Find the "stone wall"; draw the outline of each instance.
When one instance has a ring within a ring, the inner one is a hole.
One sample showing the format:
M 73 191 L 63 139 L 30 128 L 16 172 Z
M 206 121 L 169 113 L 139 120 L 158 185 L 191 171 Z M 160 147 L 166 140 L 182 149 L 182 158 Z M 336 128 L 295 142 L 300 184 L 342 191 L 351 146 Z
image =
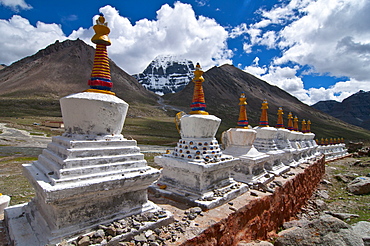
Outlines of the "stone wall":
M 252 200 L 243 207 L 218 223 L 210 227 L 198 236 L 183 243 L 182 245 L 201 245 L 205 246 L 212 245 L 235 245 L 242 240 L 254 240 L 258 239 L 263 240 L 276 236 L 276 232 L 283 222 L 288 221 L 297 214 L 301 208 L 311 196 L 325 173 L 325 158 L 324 156 L 306 167 L 304 171 L 298 174 L 293 178 L 284 183 L 283 187 L 278 187 L 273 194 Z

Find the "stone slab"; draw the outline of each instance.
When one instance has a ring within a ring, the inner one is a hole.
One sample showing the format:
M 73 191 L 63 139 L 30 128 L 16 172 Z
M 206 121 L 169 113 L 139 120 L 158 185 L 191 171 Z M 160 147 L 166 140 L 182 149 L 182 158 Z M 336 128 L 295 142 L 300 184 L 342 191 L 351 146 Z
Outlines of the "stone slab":
M 234 199 L 243 194 L 249 190 L 248 185 L 239 182 L 233 181 L 232 183 L 224 187 L 215 190 L 216 192 L 211 191 L 203 194 L 204 199 L 195 194 L 190 194 L 185 191 L 181 190 L 180 191 L 178 187 L 174 187 L 170 185 L 166 185 L 166 189 L 159 188 L 158 184 L 154 184 L 149 187 L 149 191 L 155 194 L 159 194 L 159 195 L 171 200 L 185 204 L 188 206 L 199 207 L 206 211 L 222 205 Z M 219 193 L 226 192 L 222 195 L 218 196 L 213 195 L 219 192 Z M 210 198 L 209 200 L 206 198 Z

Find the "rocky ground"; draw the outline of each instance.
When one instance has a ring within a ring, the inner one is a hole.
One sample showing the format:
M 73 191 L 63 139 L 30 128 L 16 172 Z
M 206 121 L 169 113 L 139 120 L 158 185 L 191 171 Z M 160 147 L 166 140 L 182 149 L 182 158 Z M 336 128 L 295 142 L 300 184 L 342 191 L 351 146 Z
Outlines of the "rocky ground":
M 301 246 L 306 245 L 370 245 L 370 184 L 367 194 L 355 195 L 348 189 L 356 178 L 370 176 L 370 158 L 362 158 L 358 159 L 352 158 L 346 158 L 327 163 L 325 177 L 312 197 L 295 220 L 284 223 L 281 231 L 278 235 L 279 237 L 274 240 L 274 245 L 278 246 L 293 245 Z

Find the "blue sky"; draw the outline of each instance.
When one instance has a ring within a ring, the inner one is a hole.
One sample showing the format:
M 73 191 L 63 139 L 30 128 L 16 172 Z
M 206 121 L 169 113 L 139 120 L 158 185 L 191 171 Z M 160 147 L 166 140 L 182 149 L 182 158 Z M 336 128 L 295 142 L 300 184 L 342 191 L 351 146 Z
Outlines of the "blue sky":
M 201 63 L 204 70 L 227 63 L 231 64 L 283 89 L 309 105 L 321 100 L 341 100 L 360 90 L 370 91 L 370 2 L 366 0 L 218 0 L 185 0 L 181 1 L 145 0 L 106 1 L 102 0 L 59 1 L 41 0 L 0 0 L 0 32 L 2 36 L 2 44 L 0 48 L 0 64 L 8 65 L 26 56 L 31 55 L 57 40 L 74 39 L 79 38 L 91 45 L 90 39 L 93 33 L 91 28 L 97 15 L 103 12 L 111 30 L 110 36 L 112 43 L 108 50 L 109 55 L 122 69 L 131 74 L 142 72 L 147 65 L 158 55 L 175 55 Z

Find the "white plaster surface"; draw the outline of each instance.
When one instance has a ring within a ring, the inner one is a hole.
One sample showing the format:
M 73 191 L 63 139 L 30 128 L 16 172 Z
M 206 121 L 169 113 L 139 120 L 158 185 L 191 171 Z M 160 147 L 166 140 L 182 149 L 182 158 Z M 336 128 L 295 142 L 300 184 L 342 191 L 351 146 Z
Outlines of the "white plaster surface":
M 128 108 L 128 104 L 119 98 L 113 95 L 103 93 L 85 92 L 73 94 L 60 99 L 61 109 L 66 133 L 63 135 L 79 139 L 95 139 L 100 137 L 120 135 L 126 116 Z
M 278 148 L 276 143 L 277 139 L 278 130 L 273 127 L 256 127 L 254 128 L 257 132 L 256 141 L 255 139 L 254 145 L 258 151 L 268 154 L 271 157 L 266 161 L 265 168 L 267 171 L 272 173 L 277 176 L 279 176 L 284 173 L 290 170 L 290 167 L 284 164 L 285 160 L 289 159 L 289 153 L 279 149 Z
M 157 182 L 162 183 L 169 183 L 180 188 L 182 190 L 187 190 L 191 193 L 197 194 L 200 196 L 204 193 L 210 191 L 215 188 L 219 188 L 229 184 L 233 181 L 230 178 L 230 173 L 231 167 L 236 163 L 237 159 L 232 158 L 228 160 L 212 163 L 198 162 L 185 160 L 164 155 L 164 156 L 155 156 L 155 162 L 159 165 L 163 167 L 161 179 Z
M 185 115 L 180 119 L 181 129 L 181 138 L 214 138 L 219 126 L 221 122 L 221 119 L 213 115 L 202 115 L 194 114 L 192 115 Z
M 156 183 L 151 186 L 155 191 L 160 193 L 165 197 L 188 204 L 191 206 L 199 206 L 204 209 L 210 209 L 221 205 L 231 200 L 244 193 L 248 190 L 248 186 L 244 184 L 237 182 L 232 178 L 230 176 L 230 170 L 238 159 L 225 160 L 223 161 L 212 163 L 198 162 L 185 160 L 178 158 L 174 158 L 169 155 L 155 157 L 155 162 L 163 167 L 162 172 L 162 176 Z M 223 195 L 219 196 L 215 195 L 216 190 L 220 192 L 226 191 Z M 167 185 L 165 189 L 158 188 L 163 185 Z
M 253 143 L 256 137 L 257 132 L 256 131 L 252 129 L 235 128 L 231 128 L 224 132 L 223 135 L 222 141 L 226 149 L 230 146 L 241 146 L 239 147 L 246 146 L 252 146 Z
M 224 153 L 239 158 L 239 160 L 234 166 L 231 171 L 232 177 L 236 180 L 240 182 L 247 183 L 255 183 L 259 182 L 264 183 L 271 180 L 272 175 L 269 175 L 264 167 L 264 165 L 270 157 L 265 153 L 259 152 L 253 145 L 257 133 L 256 130 L 250 129 L 235 128 L 231 128 L 222 134 L 225 147 Z
M 8 206 L 10 202 L 10 197 L 6 195 L 0 195 L 0 214 L 2 214 L 3 213 L 5 208 L 8 207 Z
M 22 211 L 28 219 L 29 225 L 40 244 L 57 242 L 66 237 L 71 237 L 103 222 L 121 218 L 134 214 L 157 209 L 147 198 L 147 187 L 160 177 L 160 170 L 155 169 L 148 166 L 134 140 L 116 140 L 112 141 L 102 140 L 74 140 L 64 137 L 54 137 L 52 141 L 35 162 L 24 165 L 24 174 L 36 191 L 36 197 L 29 203 L 22 207 Z M 17 228 L 16 221 L 8 221 L 9 226 Z

